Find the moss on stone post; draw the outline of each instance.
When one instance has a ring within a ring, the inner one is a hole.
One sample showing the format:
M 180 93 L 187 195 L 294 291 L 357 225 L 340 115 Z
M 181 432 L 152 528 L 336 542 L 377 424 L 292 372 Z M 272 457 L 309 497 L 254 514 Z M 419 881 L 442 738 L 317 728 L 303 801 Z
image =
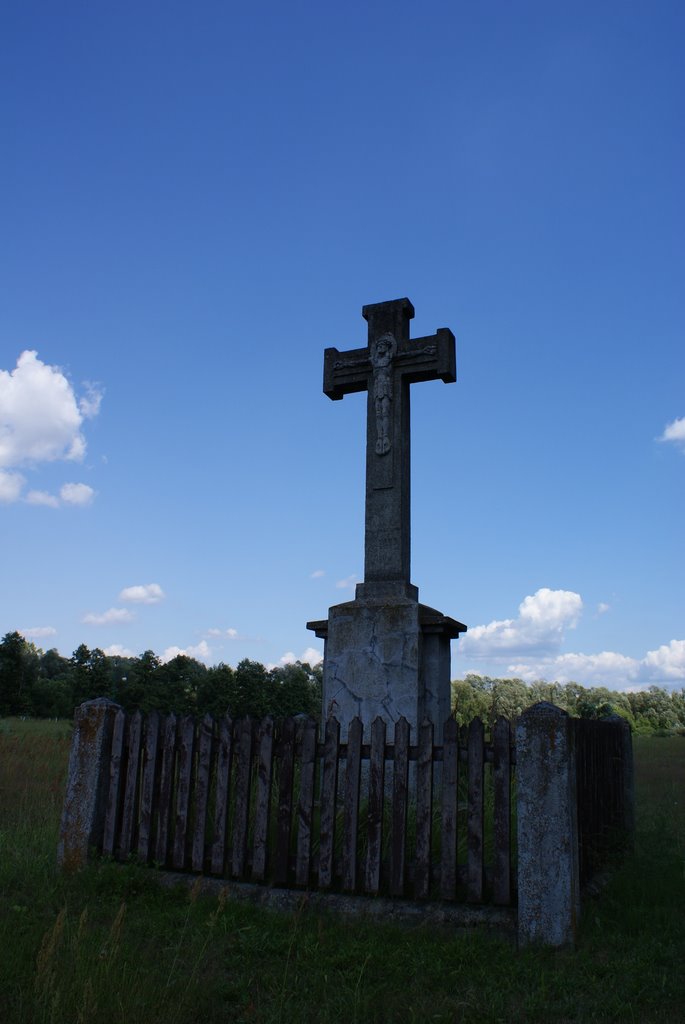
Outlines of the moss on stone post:
M 580 910 L 575 756 L 572 724 L 567 712 L 547 702 L 540 702 L 525 711 L 520 717 L 516 732 L 516 758 L 518 865 L 518 940 L 520 946 L 536 943 L 557 947 L 575 943 Z
M 90 848 L 101 846 L 105 817 L 109 780 L 109 766 L 114 718 L 120 706 L 107 699 L 99 698 L 80 705 L 76 710 L 58 847 L 58 864 L 63 870 L 73 871 L 85 866 Z

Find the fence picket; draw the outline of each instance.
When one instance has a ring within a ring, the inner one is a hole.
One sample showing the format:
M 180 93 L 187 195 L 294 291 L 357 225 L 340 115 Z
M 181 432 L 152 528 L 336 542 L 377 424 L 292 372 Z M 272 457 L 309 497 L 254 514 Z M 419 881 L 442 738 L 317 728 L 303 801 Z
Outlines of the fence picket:
M 205 854 L 205 841 L 210 778 L 210 770 L 213 744 L 214 722 L 210 715 L 206 713 L 199 727 L 198 734 L 198 750 L 197 767 L 195 783 L 195 815 L 193 833 L 191 859 L 191 866 L 193 871 L 202 872 L 204 868 Z
M 484 873 L 484 837 L 483 832 L 484 792 L 484 729 L 482 721 L 477 718 L 470 723 L 468 733 L 468 795 L 467 840 L 467 901 L 472 902 L 481 902 L 483 895 Z
M 257 760 L 256 797 L 252 862 L 252 880 L 263 881 L 266 873 L 268 841 L 268 832 L 271 797 L 273 761 L 273 718 L 269 715 L 261 723 L 259 729 L 259 744 Z
M 115 714 L 110 761 L 110 780 L 103 838 L 103 854 L 114 856 L 116 844 L 121 778 L 121 770 L 126 724 L 126 713 L 121 709 Z
M 333 858 L 335 833 L 340 732 L 340 723 L 335 719 L 329 719 L 326 723 L 324 745 L 322 774 L 318 886 L 323 889 L 331 888 L 333 874 Z
M 238 878 L 244 877 L 246 870 L 249 816 L 250 798 L 250 784 L 252 753 L 253 725 L 251 718 L 246 717 L 238 725 L 237 740 L 237 764 L 236 771 L 232 858 L 232 874 Z
M 233 723 L 229 715 L 225 715 L 219 723 L 217 746 L 215 791 L 214 812 L 214 836 L 211 855 L 211 873 L 217 875 L 223 875 L 226 857 L 226 844 L 232 763 Z
M 151 846 L 153 803 L 154 799 L 157 763 L 157 753 L 159 730 L 159 712 L 153 711 L 148 714 L 145 724 L 145 738 L 143 748 L 142 776 L 137 854 L 143 862 L 147 861 Z
M 363 725 L 358 716 L 350 722 L 348 733 L 343 818 L 344 822 L 343 833 L 342 858 L 343 890 L 349 892 L 355 892 L 357 879 L 357 845 L 361 766 L 361 750 L 363 731 Z
M 456 896 L 457 870 L 457 823 L 458 801 L 458 727 L 455 718 L 450 718 L 444 726 L 441 805 L 441 851 L 440 894 L 442 899 L 454 900 Z
M 371 726 L 371 738 L 369 772 L 368 827 L 368 842 L 364 888 L 367 893 L 377 894 L 380 886 L 385 780 L 386 722 L 377 715 Z
M 120 832 L 118 855 L 120 859 L 126 859 L 133 849 L 134 834 L 136 822 L 135 817 L 137 811 L 140 761 L 142 722 L 141 712 L 137 711 L 129 721 L 128 734 L 128 748 L 125 789 Z
M 169 841 L 169 828 L 172 804 L 177 730 L 177 720 L 175 715 L 171 714 L 165 718 L 162 727 L 162 739 L 161 762 L 159 782 L 159 796 L 157 830 L 157 834 L 155 846 L 155 860 L 161 865 L 167 864 Z
M 390 893 L 394 896 L 403 896 L 405 887 L 406 838 L 407 813 L 410 727 L 406 718 L 402 717 L 395 724 L 392 821 L 391 870 Z
M 428 897 L 430 888 L 431 861 L 432 816 L 433 731 L 433 724 L 425 718 L 419 729 L 417 760 L 416 839 L 415 888 L 416 898 L 424 899 Z
M 493 729 L 493 759 L 494 821 L 493 902 L 498 905 L 509 905 L 511 898 L 511 852 L 510 848 L 511 824 L 511 786 L 510 745 L 510 723 L 504 717 L 498 717 Z
M 295 745 L 295 723 L 293 718 L 287 718 L 283 723 L 280 745 L 279 788 L 276 839 L 276 847 L 274 859 L 274 885 L 284 886 L 288 884 L 292 812 Z
M 195 724 L 191 716 L 184 716 L 179 723 L 178 748 L 178 783 L 176 797 L 176 807 L 174 837 L 172 855 L 172 865 L 177 871 L 185 868 L 187 840 L 190 811 L 191 783 L 195 732 Z
M 304 724 L 302 740 L 300 791 L 298 806 L 298 824 L 295 884 L 304 886 L 309 883 L 312 824 L 314 801 L 315 768 L 316 754 L 316 738 L 317 724 L 309 717 Z

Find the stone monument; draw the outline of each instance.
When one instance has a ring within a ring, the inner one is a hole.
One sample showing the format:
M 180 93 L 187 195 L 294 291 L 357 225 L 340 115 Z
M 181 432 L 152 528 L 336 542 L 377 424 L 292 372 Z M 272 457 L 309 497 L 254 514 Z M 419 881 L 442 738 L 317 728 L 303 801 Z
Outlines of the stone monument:
M 409 299 L 405 298 L 364 306 L 361 313 L 368 323 L 368 346 L 344 352 L 329 347 L 324 354 L 324 394 L 336 401 L 353 392 L 367 391 L 365 562 L 363 583 L 357 585 L 354 600 L 330 607 L 327 619 L 306 624 L 324 643 L 323 690 L 323 716 L 338 718 L 344 740 L 350 721 L 359 715 L 366 731 L 377 714 L 387 721 L 390 740 L 394 734 L 394 724 L 402 715 L 408 720 L 415 738 L 417 727 L 426 717 L 434 723 L 436 741 L 441 742 L 443 726 L 450 713 L 450 642 L 468 627 L 419 602 L 417 587 L 410 582 L 410 383 L 439 379 L 449 384 L 456 380 L 455 339 L 450 329 L 440 328 L 434 336 L 410 339 L 409 325 L 415 311 Z M 436 535 L 445 519 L 446 509 L 436 514 Z

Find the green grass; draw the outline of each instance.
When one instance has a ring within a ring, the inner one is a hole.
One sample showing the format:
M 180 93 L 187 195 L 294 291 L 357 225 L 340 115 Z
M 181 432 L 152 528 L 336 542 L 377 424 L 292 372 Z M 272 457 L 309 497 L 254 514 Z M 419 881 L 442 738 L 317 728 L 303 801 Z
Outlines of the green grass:
M 638 812 L 636 854 L 619 869 L 601 895 L 585 904 L 579 947 L 574 951 L 515 951 L 510 944 L 482 934 L 456 935 L 433 928 L 403 928 L 314 914 L 302 908 L 295 914 L 278 914 L 232 901 L 230 883 L 219 900 L 156 886 L 152 870 L 98 862 L 73 878 L 56 871 L 55 854 L 70 731 L 66 724 L 5 721 L 0 721 L 0 1019 L 6 1024 L 211 1024 L 215 1022 L 360 1022 L 540 1022 L 675 1022 L 685 1020 L 685 738 L 637 738 L 635 742 Z

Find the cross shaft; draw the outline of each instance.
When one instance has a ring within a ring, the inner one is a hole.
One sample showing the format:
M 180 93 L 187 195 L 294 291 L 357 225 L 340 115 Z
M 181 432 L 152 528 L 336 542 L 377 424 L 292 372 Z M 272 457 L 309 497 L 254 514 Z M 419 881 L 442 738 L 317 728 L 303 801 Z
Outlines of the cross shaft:
M 340 400 L 347 394 L 367 390 L 367 405 L 365 545 L 364 584 L 395 583 L 410 585 L 410 383 L 437 379 L 449 384 L 456 380 L 455 338 L 448 328 L 439 329 L 435 335 L 414 339 L 409 338 L 409 322 L 414 316 L 414 308 L 407 298 L 363 306 L 362 314 L 368 323 L 368 343 L 366 347 L 340 352 L 335 348 L 326 349 L 324 355 L 324 393 L 333 400 Z

